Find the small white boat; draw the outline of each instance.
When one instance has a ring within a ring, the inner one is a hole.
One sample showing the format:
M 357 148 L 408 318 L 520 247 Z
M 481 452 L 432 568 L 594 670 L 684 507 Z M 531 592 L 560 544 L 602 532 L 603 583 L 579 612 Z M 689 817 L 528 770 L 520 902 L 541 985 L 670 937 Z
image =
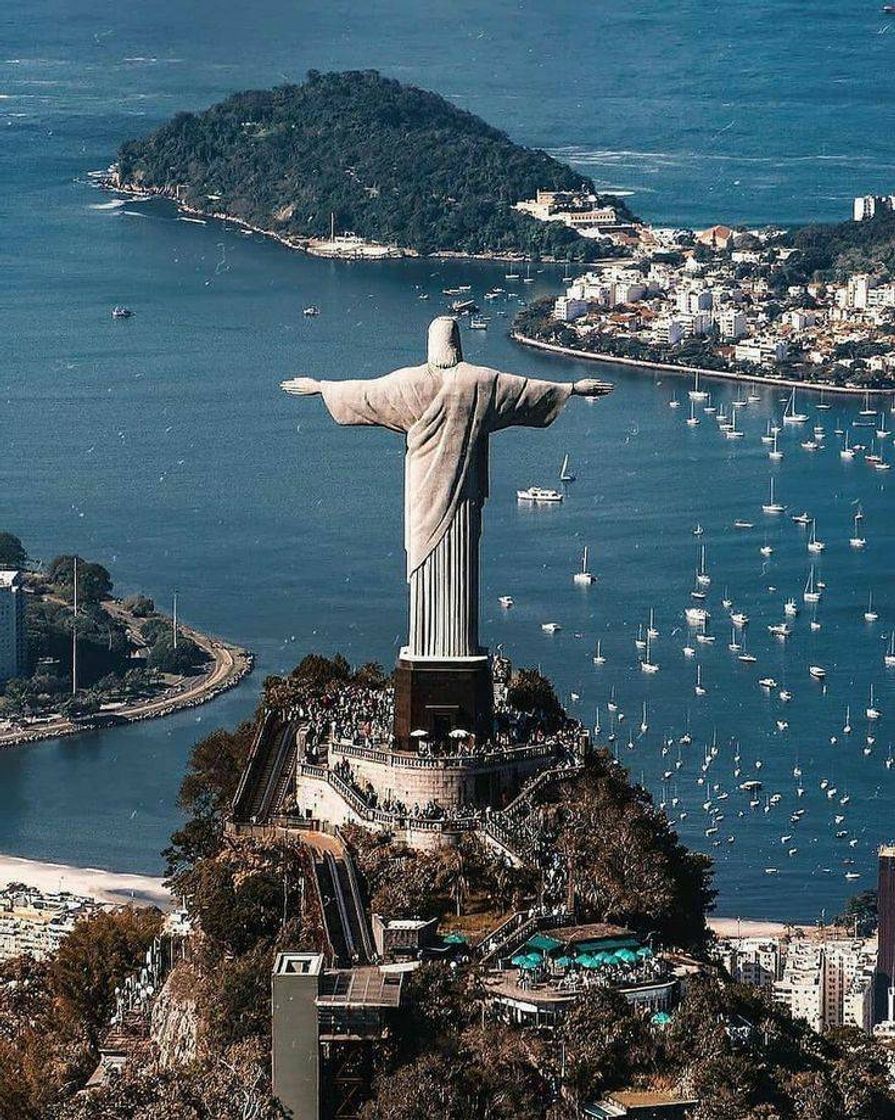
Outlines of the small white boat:
M 790 636 L 791 632 L 791 628 L 784 622 L 768 625 L 768 631 L 775 636 L 784 639 Z
M 659 632 L 655 625 L 654 616 L 654 609 L 650 607 L 649 621 L 647 631 L 648 637 L 653 638 L 658 638 Z
M 732 613 L 730 617 L 733 625 L 739 628 L 745 627 L 749 621 L 748 615 L 742 611 L 737 611 Z
M 601 640 L 598 640 L 592 660 L 595 665 L 602 665 L 605 663 L 606 659 L 601 650 Z
M 806 511 L 792 516 L 792 521 L 796 524 L 806 526 L 808 526 L 812 523 L 813 519 L 812 515 Z
M 773 547 L 768 544 L 764 544 L 759 550 L 761 555 L 766 558 L 770 557 L 774 551 Z
M 711 583 L 711 578 L 706 571 L 705 556 L 705 547 L 703 544 L 701 551 L 700 561 L 696 576 L 696 583 L 700 586 L 709 586 Z
M 865 711 L 866 718 L 873 721 L 878 720 L 881 716 L 882 713 L 876 705 L 874 699 L 874 692 L 873 685 L 871 685 L 868 706 Z
M 768 418 L 766 430 L 766 433 L 761 436 L 761 442 L 766 445 L 770 445 L 774 443 L 774 437 L 775 433 L 772 433 L 771 426 L 771 420 Z
M 876 409 L 870 407 L 870 394 L 868 390 L 864 395 L 864 407 L 859 414 L 866 417 L 876 417 L 877 413 Z
M 709 620 L 710 614 L 705 608 L 699 607 L 689 607 L 685 609 L 685 616 L 688 623 L 694 626 L 703 625 Z
M 863 615 L 865 621 L 869 623 L 876 622 L 879 617 L 878 612 L 875 611 L 873 607 L 872 596 L 872 590 L 869 594 L 868 606 Z
M 648 630 L 647 636 L 645 655 L 639 664 L 642 671 L 649 674 L 653 674 L 659 671 L 659 665 L 652 660 L 651 651 L 651 640 Z M 644 706 L 644 722 L 645 720 L 645 704 Z
M 736 519 L 734 522 L 734 528 L 739 529 L 751 529 L 754 527 L 754 523 L 744 519 Z
M 581 566 L 580 570 L 574 573 L 573 579 L 576 584 L 588 586 L 596 582 L 597 577 L 588 570 L 588 547 L 584 546 Z
M 541 630 L 546 633 L 553 634 L 557 633 L 562 629 L 561 624 L 554 622 L 548 622 L 541 625 Z
M 843 446 L 840 450 L 840 458 L 846 461 L 850 461 L 854 459 L 855 452 L 851 447 L 849 443 L 849 434 L 847 430 L 845 433 Z
M 815 679 L 820 680 L 824 680 L 826 676 L 826 670 L 822 667 L 817 665 L 809 666 L 809 674 Z
M 816 585 L 814 565 L 812 563 L 803 593 L 803 599 L 805 603 L 810 603 L 815 604 L 820 601 L 822 593 Z
M 695 405 L 693 400 L 691 398 L 690 411 L 690 415 L 686 420 L 686 425 L 693 427 L 700 425 L 700 420 L 695 413 Z
M 778 447 L 778 436 L 776 430 L 772 436 L 772 446 L 768 454 L 769 459 L 776 462 L 782 460 L 784 454 Z
M 303 309 L 303 315 L 306 317 L 316 317 L 320 315 L 320 308 L 315 305 L 309 305 Z
M 895 668 L 895 632 L 894 630 L 890 637 L 889 645 L 886 653 L 884 656 L 884 663 L 887 668 Z
M 786 689 L 781 689 L 778 694 L 780 700 L 784 703 L 789 702 L 793 699 L 793 694 L 790 690 Z
M 707 689 L 702 685 L 701 666 L 697 665 L 697 673 L 696 682 L 694 688 L 695 695 L 700 696 L 706 695 Z
M 506 595 L 499 597 L 498 601 L 501 607 L 505 609 L 511 609 L 514 605 L 514 601 L 513 597 Z
M 517 500 L 535 503 L 558 503 L 563 501 L 563 494 L 553 489 L 532 486 L 527 489 L 517 491 Z
M 797 617 L 799 610 L 798 606 L 794 598 L 789 598 L 784 605 L 784 614 L 788 617 Z

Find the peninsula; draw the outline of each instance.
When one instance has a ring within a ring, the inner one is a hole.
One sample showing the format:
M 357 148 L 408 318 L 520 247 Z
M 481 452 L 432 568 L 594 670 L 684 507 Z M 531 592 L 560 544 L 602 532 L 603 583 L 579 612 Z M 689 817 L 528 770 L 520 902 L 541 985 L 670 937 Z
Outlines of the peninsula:
M 19 539 L 9 532 L 0 536 L 0 748 L 161 716 L 208 701 L 238 683 L 253 668 L 252 654 L 236 645 L 201 633 L 158 611 L 152 600 L 143 595 L 115 598 L 110 573 L 101 565 L 67 554 L 41 566 L 29 559 Z
M 235 221 L 296 248 L 351 257 L 451 253 L 475 256 L 589 261 L 623 252 L 608 239 L 583 235 L 561 222 L 542 223 L 515 206 L 543 189 L 586 194 L 594 206 L 611 206 L 620 222 L 632 218 L 622 200 L 598 195 L 592 181 L 541 151 L 522 147 L 478 117 L 455 106 L 437 94 L 388 79 L 373 71 L 333 73 L 310 71 L 304 84 L 238 93 L 201 113 L 181 113 L 145 138 L 123 143 L 105 185 L 140 195 L 160 195 L 193 212 Z
M 557 298 L 537 301 L 518 313 L 511 336 L 518 342 L 557 354 L 736 380 L 767 380 L 779 385 L 812 387 L 835 393 L 894 392 L 895 384 L 895 213 L 882 207 L 869 219 L 785 231 L 772 229 L 738 230 L 718 225 L 701 232 L 639 227 L 636 239 L 628 238 L 633 256 L 624 262 L 608 261 L 566 281 L 566 291 Z

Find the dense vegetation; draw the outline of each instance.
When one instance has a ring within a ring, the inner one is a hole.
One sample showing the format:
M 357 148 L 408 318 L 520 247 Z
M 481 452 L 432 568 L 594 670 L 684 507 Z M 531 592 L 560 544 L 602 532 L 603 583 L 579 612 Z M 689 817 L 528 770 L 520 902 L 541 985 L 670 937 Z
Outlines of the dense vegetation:
M 612 246 L 585 238 L 557 223 L 540 223 L 511 209 L 514 202 L 533 197 L 538 189 L 593 189 L 581 175 L 542 152 L 518 146 L 501 132 L 435 94 L 382 77 L 374 71 L 321 74 L 311 70 L 305 83 L 237 94 L 199 114 L 181 113 L 143 140 L 128 141 L 119 149 L 118 162 L 122 183 L 162 192 L 200 210 L 225 214 L 295 239 L 328 235 L 332 212 L 339 230 L 351 229 L 370 239 L 429 253 L 445 250 L 473 253 L 520 253 L 584 261 L 611 254 Z M 609 199 L 624 217 L 628 213 L 622 201 Z
M 103 565 L 67 554 L 57 556 L 40 570 L 27 570 L 27 552 L 17 536 L 0 532 L 0 565 L 25 569 L 27 665 L 26 676 L 0 683 L 0 714 L 11 717 L 61 711 L 71 715 L 89 715 L 99 710 L 101 703 L 112 700 L 130 701 L 153 692 L 159 673 L 189 674 L 207 660 L 207 654 L 185 635 L 180 635 L 174 650 L 170 621 L 157 613 L 153 601 L 142 594 L 125 599 L 122 605 L 127 614 L 140 621 L 134 626 L 145 646 L 146 659 L 135 661 L 132 655 L 136 648 L 126 620 L 105 609 L 113 594 L 112 576 Z M 72 626 L 77 628 L 79 695 L 71 696 Z M 77 563 L 78 615 L 73 614 L 75 559 Z
M 895 213 L 881 208 L 871 219 L 860 222 L 850 221 L 840 223 L 810 225 L 794 229 L 785 235 L 782 243 L 800 250 L 774 272 L 776 285 L 783 289 L 790 284 L 801 284 L 813 280 L 843 280 L 856 271 L 895 276 Z

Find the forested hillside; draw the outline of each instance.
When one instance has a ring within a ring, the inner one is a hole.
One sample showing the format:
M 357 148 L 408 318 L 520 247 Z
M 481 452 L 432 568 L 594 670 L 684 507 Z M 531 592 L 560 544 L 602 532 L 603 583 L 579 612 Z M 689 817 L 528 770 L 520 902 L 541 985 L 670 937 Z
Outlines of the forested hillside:
M 239 93 L 201 113 L 181 113 L 146 138 L 125 143 L 117 156 L 121 182 L 165 193 L 201 210 L 226 214 L 294 238 L 328 235 L 332 211 L 338 228 L 425 253 L 441 250 L 474 253 L 519 252 L 529 256 L 584 260 L 606 255 L 605 246 L 556 223 L 540 223 L 511 209 L 513 203 L 534 196 L 537 189 L 592 189 L 592 184 L 580 174 L 541 151 L 524 148 L 490 125 L 433 93 L 401 84 L 371 71 L 322 74 L 312 71 L 304 84 Z M 624 217 L 629 213 L 622 202 L 608 198 Z

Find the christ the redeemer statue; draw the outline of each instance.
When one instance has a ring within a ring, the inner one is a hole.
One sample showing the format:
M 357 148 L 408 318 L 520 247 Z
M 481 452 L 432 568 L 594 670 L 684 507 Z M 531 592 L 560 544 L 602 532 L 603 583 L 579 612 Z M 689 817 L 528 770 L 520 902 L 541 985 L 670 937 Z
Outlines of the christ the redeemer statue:
M 301 377 L 281 383 L 284 390 L 298 395 L 321 394 L 333 419 L 340 425 L 378 425 L 406 435 L 405 480 L 405 543 L 410 600 L 409 641 L 402 658 L 457 660 L 482 657 L 478 641 L 479 551 L 483 507 L 489 488 L 489 441 L 491 434 L 512 426 L 545 427 L 554 421 L 571 394 L 593 397 L 609 392 L 612 386 L 591 378 L 564 384 L 509 374 L 463 362 L 459 328 L 456 319 L 440 316 L 429 325 L 427 362 L 368 380 L 322 381 Z

